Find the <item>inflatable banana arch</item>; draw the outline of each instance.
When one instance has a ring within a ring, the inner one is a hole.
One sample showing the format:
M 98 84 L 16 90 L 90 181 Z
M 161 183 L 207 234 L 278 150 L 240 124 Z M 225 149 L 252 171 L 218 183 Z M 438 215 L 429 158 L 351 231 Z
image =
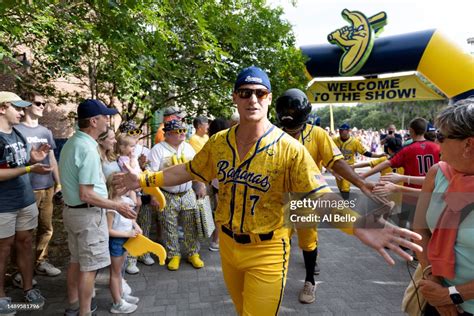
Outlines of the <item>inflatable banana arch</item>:
M 380 74 L 408 71 L 418 71 L 431 82 L 449 98 L 456 100 L 466 98 L 474 94 L 474 57 L 464 52 L 454 43 L 447 38 L 439 30 L 425 30 L 416 32 L 379 38 L 375 40 L 372 52 L 365 63 L 355 75 L 362 76 L 372 76 Z M 310 78 L 329 77 L 339 77 L 339 62 L 343 53 L 339 47 L 329 44 L 301 46 L 302 53 L 309 58 L 306 64 L 306 69 Z

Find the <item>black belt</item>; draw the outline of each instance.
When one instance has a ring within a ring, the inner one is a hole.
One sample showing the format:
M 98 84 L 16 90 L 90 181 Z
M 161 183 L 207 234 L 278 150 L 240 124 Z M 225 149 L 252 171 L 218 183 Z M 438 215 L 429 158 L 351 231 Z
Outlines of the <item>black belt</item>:
M 82 204 L 73 206 L 67 205 L 68 207 L 73 209 L 86 208 L 94 207 L 95 206 L 85 203 Z
M 250 235 L 246 234 L 237 234 L 225 226 L 221 226 L 222 231 L 230 237 L 234 239 L 237 243 L 243 244 L 247 244 L 252 242 L 251 241 Z M 260 240 L 262 241 L 271 240 L 273 237 L 274 233 L 273 231 L 269 233 L 259 234 L 258 235 Z

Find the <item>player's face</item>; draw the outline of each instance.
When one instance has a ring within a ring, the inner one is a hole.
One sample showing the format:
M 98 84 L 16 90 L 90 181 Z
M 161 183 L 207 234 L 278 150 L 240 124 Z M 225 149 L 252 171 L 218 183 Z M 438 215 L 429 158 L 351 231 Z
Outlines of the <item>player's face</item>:
M 238 111 L 240 116 L 240 122 L 243 123 L 254 122 L 258 122 L 262 121 L 267 118 L 268 109 L 272 99 L 272 95 L 265 86 L 257 84 L 249 84 L 247 85 L 242 85 L 237 91 L 233 93 L 233 101 L 237 106 Z
M 348 139 L 350 135 L 349 134 L 349 130 L 339 130 L 339 132 L 341 139 L 346 140 L 344 139 Z

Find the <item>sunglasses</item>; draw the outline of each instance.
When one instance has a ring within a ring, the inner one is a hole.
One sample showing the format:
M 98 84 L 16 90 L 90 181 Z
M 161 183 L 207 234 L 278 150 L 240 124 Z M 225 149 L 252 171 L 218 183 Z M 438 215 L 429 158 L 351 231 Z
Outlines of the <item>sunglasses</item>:
M 187 130 L 188 129 L 178 129 L 176 130 L 169 131 L 172 133 L 177 134 L 186 134 Z
M 254 94 L 259 99 L 266 99 L 270 93 L 268 90 L 262 89 L 251 89 L 243 88 L 241 89 L 237 89 L 236 92 L 239 97 L 243 99 L 248 99 Z
M 142 130 L 140 129 L 132 129 L 134 130 L 129 130 L 127 131 L 127 135 L 132 136 L 137 136 L 142 134 Z
M 438 130 L 436 132 L 436 139 L 439 143 L 443 143 L 445 139 L 454 139 L 463 140 L 467 138 L 468 137 L 462 136 L 453 136 L 451 135 L 447 136 L 443 134 Z
M 33 104 L 39 107 L 40 106 L 44 106 L 45 108 L 46 104 L 45 102 L 34 101 L 36 102 L 33 102 Z

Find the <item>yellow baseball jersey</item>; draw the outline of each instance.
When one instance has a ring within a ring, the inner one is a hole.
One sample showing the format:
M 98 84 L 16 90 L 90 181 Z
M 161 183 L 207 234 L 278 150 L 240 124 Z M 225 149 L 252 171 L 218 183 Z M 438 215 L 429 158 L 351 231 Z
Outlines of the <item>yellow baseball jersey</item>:
M 355 162 L 355 157 L 356 153 L 363 154 L 368 151 L 357 139 L 351 136 L 345 142 L 341 140 L 339 136 L 333 139 L 335 143 L 340 150 L 345 160 L 349 165 L 353 165 Z
M 305 128 L 301 133 L 299 138 L 299 142 L 305 146 L 316 163 L 320 171 L 322 166 L 326 168 L 331 168 L 335 161 L 339 160 L 344 158 L 341 152 L 332 139 L 326 132 L 325 130 L 319 127 L 310 124 L 306 124 Z
M 196 153 L 198 153 L 202 148 L 207 141 L 208 141 L 209 137 L 207 134 L 202 137 L 196 134 L 193 134 L 190 138 L 188 142 L 192 146 Z
M 403 167 L 397 168 L 393 168 L 387 167 L 380 172 L 382 176 L 390 173 L 395 173 L 403 175 L 404 173 L 404 169 Z M 374 159 L 370 161 L 370 167 L 373 168 L 379 164 L 387 160 L 389 158 L 385 157 L 379 157 L 381 158 Z M 403 182 L 400 184 L 403 185 Z
M 236 133 L 238 125 L 227 130 L 219 132 L 210 139 L 192 161 L 187 163 L 187 171 L 193 176 L 194 180 L 208 182 L 215 178 L 219 181 L 219 188 L 218 203 L 215 219 L 218 224 L 227 226 L 236 233 L 252 233 L 256 234 L 265 233 L 281 228 L 285 222 L 283 206 L 285 192 L 308 192 L 319 193 L 332 192 L 320 174 L 314 161 L 306 149 L 295 139 L 273 125 L 253 146 L 242 161 L 239 157 L 236 142 Z

